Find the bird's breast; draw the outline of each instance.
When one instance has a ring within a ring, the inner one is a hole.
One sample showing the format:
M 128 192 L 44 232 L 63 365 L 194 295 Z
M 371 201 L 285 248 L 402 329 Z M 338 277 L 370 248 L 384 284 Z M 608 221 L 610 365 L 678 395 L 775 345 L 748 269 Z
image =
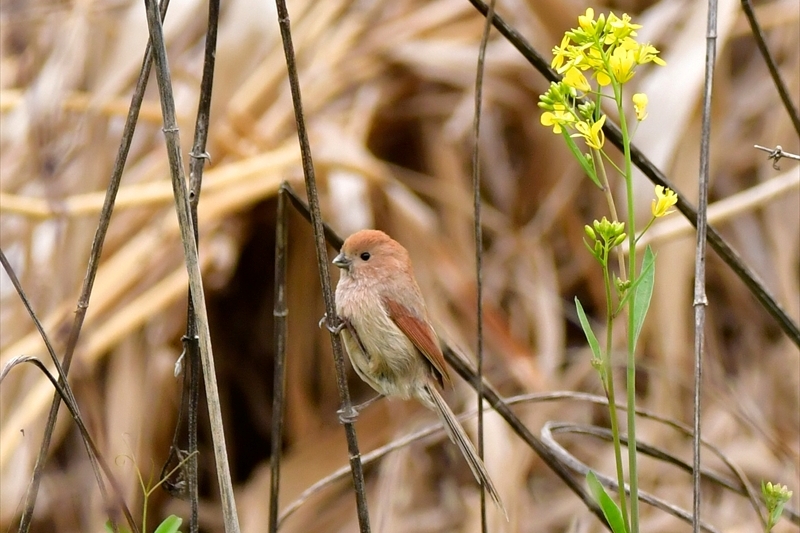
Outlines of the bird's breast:
M 378 292 L 340 281 L 336 293 L 336 301 L 337 313 L 349 326 L 343 330 L 343 341 L 356 372 L 377 391 L 387 396 L 398 396 L 406 399 L 414 396 L 414 391 L 425 378 L 422 356 L 411 341 L 399 328 L 389 315 Z

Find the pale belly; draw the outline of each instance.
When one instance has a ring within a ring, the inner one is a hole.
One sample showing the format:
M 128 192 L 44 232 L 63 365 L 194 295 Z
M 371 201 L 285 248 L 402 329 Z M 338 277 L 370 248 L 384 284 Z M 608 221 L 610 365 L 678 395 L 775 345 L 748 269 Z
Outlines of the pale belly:
M 350 325 L 342 330 L 342 339 L 353 366 L 359 376 L 380 394 L 407 399 L 418 396 L 421 386 L 426 382 L 427 366 L 422 356 L 413 344 L 388 315 L 378 298 L 358 298 L 356 305 L 352 299 L 343 298 L 337 293 L 337 314 Z

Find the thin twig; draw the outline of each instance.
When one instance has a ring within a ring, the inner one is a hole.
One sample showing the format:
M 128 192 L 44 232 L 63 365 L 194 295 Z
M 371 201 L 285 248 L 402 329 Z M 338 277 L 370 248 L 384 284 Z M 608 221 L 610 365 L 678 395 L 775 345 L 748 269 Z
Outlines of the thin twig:
M 782 147 L 778 145 L 773 149 L 762 146 L 756 144 L 754 147 L 755 148 L 769 153 L 768 159 L 773 161 L 773 170 L 780 170 L 779 162 L 783 157 L 796 160 L 800 160 L 800 155 L 794 154 L 789 152 L 785 152 Z
M 476 72 L 473 126 L 472 178 L 473 194 L 474 232 L 476 268 L 476 320 L 477 324 L 476 333 L 476 348 L 478 383 L 478 392 L 477 396 L 478 408 L 477 424 L 478 428 L 478 456 L 484 461 L 484 424 L 483 397 L 482 392 L 484 355 L 483 350 L 483 289 L 482 278 L 483 244 L 481 207 L 480 150 L 480 132 L 483 84 L 485 68 L 485 57 L 495 6 L 495 0 L 491 0 L 485 21 L 479 49 Z M 481 526 L 484 533 L 488 532 L 488 525 L 485 487 L 481 483 Z
M 303 218 L 310 223 L 311 221 L 311 212 L 309 206 L 293 189 L 290 184 L 284 183 L 281 188 L 287 195 L 292 205 Z M 343 238 L 338 235 L 327 223 L 322 221 L 325 240 L 332 248 L 339 250 L 343 244 Z
M 713 89 L 713 79 L 716 56 L 717 28 L 717 0 L 708 0 L 705 70 L 702 121 L 698 207 L 696 227 L 695 274 L 693 307 L 695 320 L 694 337 L 693 453 L 693 470 L 692 475 L 693 497 L 693 516 L 692 523 L 693 533 L 699 533 L 701 521 L 701 420 L 702 368 L 704 345 L 705 313 L 708 303 L 705 287 L 705 278 L 708 192 L 710 157 L 711 100 Z
M 338 388 L 342 404 L 342 412 L 349 413 L 353 411 L 348 386 L 341 340 L 333 331 L 337 318 L 328 267 L 329 260 L 325 243 L 325 236 L 316 185 L 316 181 L 308 135 L 305 126 L 299 82 L 288 11 L 285 0 L 276 0 L 278 19 L 285 56 L 301 154 L 302 165 L 309 202 L 310 216 L 314 234 L 316 255 L 326 311 L 327 322 L 330 330 Z M 368 533 L 370 528 L 363 469 L 355 428 L 351 421 L 341 417 L 345 430 L 350 463 L 352 470 L 359 526 L 361 533 Z
M 739 256 L 712 226 L 707 226 L 708 244 L 742 281 L 793 343 L 800 347 L 800 328 L 777 301 L 760 278 L 747 266 Z M 518 31 L 508 25 L 500 15 L 494 14 L 493 25 L 548 81 L 559 81 L 560 77 Z M 696 224 L 697 214 L 695 208 L 687 201 L 685 197 L 647 157 L 633 145 L 631 147 L 632 162 L 654 183 L 678 192 L 677 208 L 692 224 Z M 618 148 L 622 148 L 622 137 L 619 129 L 612 121 L 606 120 L 603 130 L 607 138 Z M 485 16 L 489 7 L 481 0 L 470 0 L 474 7 Z
M 278 194 L 275 253 L 275 298 L 273 314 L 274 318 L 275 351 L 272 417 L 271 450 L 270 460 L 271 470 L 271 483 L 268 532 L 276 533 L 278 529 L 278 510 L 280 482 L 280 465 L 283 439 L 285 384 L 285 365 L 288 328 L 288 310 L 286 302 L 286 294 L 288 231 L 288 212 L 285 207 L 286 199 L 286 189 L 282 186 Z
M 79 338 L 88 307 L 105 239 L 113 211 L 116 198 L 144 96 L 152 61 L 152 48 L 148 42 L 124 127 L 120 144 L 104 199 L 97 227 L 92 243 L 86 273 L 76 307 L 75 315 L 68 338 L 62 363 L 63 380 L 68 376 L 75 348 Z M 20 533 L 27 533 L 30 528 L 39 488 L 61 402 L 59 394 L 54 393 L 41 444 L 27 492 L 19 529 Z M 170 0 L 162 0 L 160 7 L 160 18 L 164 19 Z
M 190 208 L 180 148 L 180 141 L 175 112 L 175 106 L 161 22 L 155 7 L 155 0 L 146 0 L 147 20 L 154 52 L 156 76 L 158 83 L 164 123 L 164 131 L 177 213 L 190 285 L 190 292 L 196 313 L 200 349 L 215 459 L 225 529 L 226 533 L 239 533 L 239 527 L 224 436 L 223 424 L 212 351 L 207 313 Z
M 781 76 L 775 61 L 767 46 L 763 33 L 757 20 L 750 0 L 741 0 L 742 7 L 749 24 L 759 50 L 763 57 L 778 93 L 798 136 L 800 136 L 800 115 L 797 108 L 792 101 L 787 87 Z

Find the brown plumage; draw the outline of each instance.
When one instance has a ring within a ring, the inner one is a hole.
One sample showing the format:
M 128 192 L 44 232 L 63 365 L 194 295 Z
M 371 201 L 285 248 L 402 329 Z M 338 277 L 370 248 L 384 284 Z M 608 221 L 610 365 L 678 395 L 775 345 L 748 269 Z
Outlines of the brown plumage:
M 354 368 L 359 376 L 380 394 L 405 399 L 415 398 L 438 414 L 450 438 L 459 448 L 478 482 L 484 486 L 500 509 L 507 515 L 499 495 L 474 447 L 454 414 L 438 391 L 437 384 L 441 386 L 451 383 L 436 333 L 431 325 L 420 289 L 415 279 L 407 250 L 383 232 L 375 230 L 362 230 L 348 237 L 333 262 L 342 271 L 336 290 L 336 311 L 343 322 L 342 339 Z

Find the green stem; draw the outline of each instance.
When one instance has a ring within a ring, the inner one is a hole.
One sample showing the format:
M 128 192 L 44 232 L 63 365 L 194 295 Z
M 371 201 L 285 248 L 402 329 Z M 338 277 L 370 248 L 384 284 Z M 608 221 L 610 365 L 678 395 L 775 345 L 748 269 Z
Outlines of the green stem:
M 635 424 L 636 423 L 635 402 L 636 389 L 635 344 L 634 336 L 635 298 L 628 298 L 628 326 L 627 359 L 628 449 L 630 488 L 630 513 L 631 533 L 639 533 L 638 477 Z M 625 162 L 625 176 L 628 214 L 629 266 L 629 273 L 631 284 L 635 284 L 636 278 L 636 242 L 635 217 L 630 139 L 623 107 L 621 86 L 615 82 L 612 83 L 619 113 L 620 127 L 622 133 Z
M 638 243 L 638 242 L 641 238 L 647 231 L 652 225 L 656 218 L 657 217 L 653 216 L 646 225 L 644 229 L 641 232 L 636 238 L 636 242 Z
M 143 500 L 143 510 L 142 515 L 143 513 L 142 524 L 142 532 L 145 533 L 147 532 L 147 513 L 148 507 L 149 493 L 145 492 Z
M 606 171 L 605 170 L 605 166 L 598 154 L 603 154 L 603 152 L 598 150 L 593 149 L 592 154 L 595 168 L 599 169 L 599 172 L 603 189 L 609 208 L 612 219 L 615 222 L 619 221 L 619 218 Z M 620 274 L 621 279 L 626 279 L 624 257 L 620 248 L 617 248 L 617 256 L 619 264 Z
M 613 331 L 613 319 L 612 282 L 608 267 L 608 249 L 605 248 L 602 266 L 607 307 L 606 316 L 606 346 L 603 359 L 603 383 L 608 400 L 610 421 L 612 433 L 617 477 L 620 488 L 619 494 L 620 502 L 620 508 L 626 533 L 631 531 L 628 515 L 626 494 L 624 489 L 625 481 L 622 464 L 621 444 L 617 409 L 616 405 L 612 363 L 611 358 Z
M 608 155 L 603 151 L 601 151 L 601 153 L 605 159 L 619 174 L 619 175 L 624 177 L 624 173 L 622 169 L 620 169 Z

